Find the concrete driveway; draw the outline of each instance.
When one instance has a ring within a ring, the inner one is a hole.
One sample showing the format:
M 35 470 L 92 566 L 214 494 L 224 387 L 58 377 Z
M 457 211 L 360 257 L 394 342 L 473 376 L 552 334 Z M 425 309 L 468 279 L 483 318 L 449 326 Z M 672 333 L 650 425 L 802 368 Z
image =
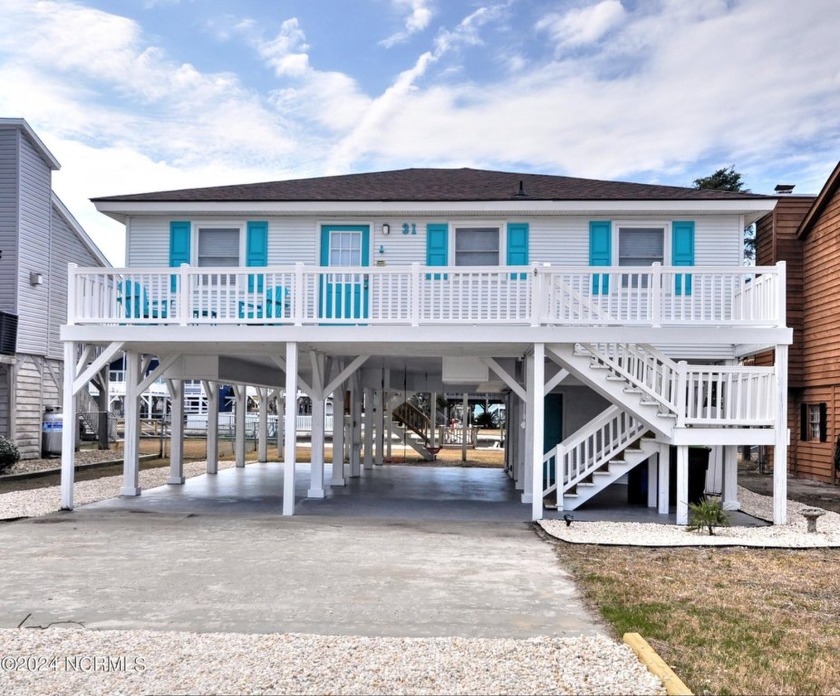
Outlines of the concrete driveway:
M 140 629 L 209 632 L 290 632 L 376 636 L 439 636 L 520 637 L 604 634 L 602 627 L 583 606 L 569 576 L 558 566 L 552 546 L 538 538 L 526 523 L 514 521 L 414 521 L 335 516 L 243 517 L 232 514 L 199 515 L 91 507 L 0 525 L 0 563 L 5 588 L 0 595 L 0 629 L 71 621 L 93 629 Z

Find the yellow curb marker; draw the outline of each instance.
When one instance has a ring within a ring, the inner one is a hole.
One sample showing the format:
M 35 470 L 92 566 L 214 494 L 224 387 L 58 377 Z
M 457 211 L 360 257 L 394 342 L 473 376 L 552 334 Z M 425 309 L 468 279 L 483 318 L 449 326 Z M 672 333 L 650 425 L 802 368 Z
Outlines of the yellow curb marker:
M 692 692 L 687 687 L 641 635 L 637 633 L 625 633 L 623 637 L 624 642 L 633 650 L 642 664 L 653 674 L 659 678 L 669 695 L 674 696 L 693 696 Z

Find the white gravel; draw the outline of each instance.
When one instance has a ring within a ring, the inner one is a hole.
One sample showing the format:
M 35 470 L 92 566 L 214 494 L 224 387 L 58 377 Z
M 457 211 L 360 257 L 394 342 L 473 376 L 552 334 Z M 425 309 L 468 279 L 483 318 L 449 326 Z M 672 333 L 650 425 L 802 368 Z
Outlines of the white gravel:
M 60 509 L 60 486 L 51 486 L 27 490 L 13 491 L 0 495 L 0 519 L 41 516 Z M 86 504 L 119 496 L 123 481 L 122 476 L 112 476 L 85 481 L 76 481 L 74 492 L 74 503 L 76 507 Z M 143 490 L 164 485 L 169 477 L 169 467 L 162 467 L 140 471 L 140 486 Z M 184 463 L 184 476 L 188 478 L 206 473 L 206 461 Z M 235 466 L 233 461 L 220 461 L 217 466 L 220 470 Z
M 759 527 L 715 527 L 715 536 L 709 536 L 707 532 L 690 532 L 684 527 L 671 524 L 575 521 L 569 526 L 562 520 L 542 520 L 539 524 L 550 535 L 558 539 L 572 543 L 635 546 L 734 546 L 769 548 L 793 548 L 840 547 L 840 514 L 828 511 L 817 520 L 817 533 L 806 533 L 807 522 L 799 513 L 803 508 L 815 507 L 788 500 L 788 523 L 784 525 Z M 773 510 L 773 497 L 760 495 L 739 486 L 739 498 L 743 512 L 765 520 L 772 520 Z
M 54 628 L 49 630 L 9 629 L 0 631 L 0 692 L 7 694 L 213 694 L 217 693 L 338 694 L 665 694 L 662 684 L 639 663 L 630 649 L 603 637 L 508 639 L 425 638 L 382 638 L 288 634 L 269 635 L 169 633 L 142 631 L 92 631 Z M 28 656 L 42 660 L 21 660 Z

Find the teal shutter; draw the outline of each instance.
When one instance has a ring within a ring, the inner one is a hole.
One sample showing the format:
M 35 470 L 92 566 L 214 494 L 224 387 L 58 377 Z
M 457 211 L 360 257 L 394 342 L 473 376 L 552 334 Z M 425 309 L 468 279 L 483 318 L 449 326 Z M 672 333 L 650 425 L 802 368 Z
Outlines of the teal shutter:
M 426 266 L 448 266 L 448 225 L 445 223 L 427 224 L 427 249 Z M 433 278 L 439 280 L 442 276 L 438 274 Z
M 507 266 L 513 266 L 528 265 L 529 261 L 529 223 L 508 223 L 507 228 Z M 512 278 L 524 279 L 527 274 L 513 274 Z
M 673 221 L 672 226 L 672 266 L 695 266 L 694 252 L 695 242 L 695 223 L 691 221 Z M 690 274 L 676 274 L 675 279 L 675 295 L 690 295 L 692 291 L 692 278 Z
M 246 266 L 251 267 L 263 267 L 267 266 L 268 237 L 268 223 L 264 221 L 248 221 L 247 225 L 246 244 Z M 255 279 L 257 292 L 263 292 L 263 275 L 248 275 L 248 292 L 253 292 L 255 289 Z
M 179 267 L 183 264 L 189 264 L 191 259 L 190 244 L 191 246 L 191 223 L 188 221 L 170 221 L 169 267 Z M 171 278 L 171 292 L 177 292 L 177 276 L 172 275 Z
M 590 253 L 590 266 L 611 266 L 612 236 L 611 221 L 590 221 L 589 239 Z M 609 276 L 605 274 L 594 274 L 592 282 L 592 295 L 609 293 Z

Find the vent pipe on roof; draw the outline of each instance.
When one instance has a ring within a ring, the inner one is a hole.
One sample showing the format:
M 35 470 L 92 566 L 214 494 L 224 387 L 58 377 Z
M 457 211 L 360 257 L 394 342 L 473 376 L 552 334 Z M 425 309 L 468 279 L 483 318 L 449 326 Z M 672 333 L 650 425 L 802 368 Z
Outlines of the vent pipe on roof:
M 782 195 L 788 195 L 792 193 L 796 185 L 782 184 L 777 184 L 774 189 L 777 194 Z
M 520 179 L 518 190 L 516 194 L 515 193 L 515 197 L 527 197 L 528 195 L 525 190 L 524 185 L 524 181 Z

